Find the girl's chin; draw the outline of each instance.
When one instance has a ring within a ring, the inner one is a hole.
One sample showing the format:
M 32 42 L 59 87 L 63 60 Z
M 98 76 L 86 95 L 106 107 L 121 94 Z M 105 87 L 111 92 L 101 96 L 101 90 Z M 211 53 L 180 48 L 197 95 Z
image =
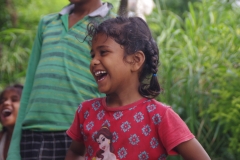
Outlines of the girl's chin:
M 103 94 L 107 94 L 108 93 L 105 89 L 101 88 L 98 88 L 98 91 Z
M 11 122 L 3 121 L 1 121 L 1 125 L 5 127 L 5 128 L 9 128 L 10 129 L 14 127 L 15 123 Z

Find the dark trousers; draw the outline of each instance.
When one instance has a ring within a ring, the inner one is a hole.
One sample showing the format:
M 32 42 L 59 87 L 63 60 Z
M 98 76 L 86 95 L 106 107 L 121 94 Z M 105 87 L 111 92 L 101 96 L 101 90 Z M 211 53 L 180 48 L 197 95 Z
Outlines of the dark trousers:
M 66 155 L 66 153 L 72 141 L 70 137 L 68 137 L 65 131 L 63 132 L 38 132 L 26 130 L 22 132 L 22 137 L 20 147 L 22 160 L 64 160 Z

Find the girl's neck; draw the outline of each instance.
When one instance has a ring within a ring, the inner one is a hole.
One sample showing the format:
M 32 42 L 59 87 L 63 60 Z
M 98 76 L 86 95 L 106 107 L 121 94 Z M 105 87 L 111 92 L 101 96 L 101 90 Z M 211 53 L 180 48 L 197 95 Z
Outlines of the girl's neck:
M 11 139 L 13 131 L 13 127 L 11 127 L 7 128 L 8 129 L 4 132 L 7 134 L 7 139 Z
M 109 107 L 118 107 L 125 106 L 129 104 L 131 104 L 143 98 L 139 93 L 137 94 L 131 94 L 119 95 L 121 96 L 114 94 L 107 95 L 106 100 L 106 105 Z
M 133 75 L 131 79 L 130 78 L 128 82 L 128 86 L 126 86 L 119 88 L 113 93 L 107 94 L 106 103 L 107 106 L 110 107 L 116 107 L 125 106 L 129 104 L 131 104 L 143 98 L 143 96 L 141 96 L 138 90 L 138 88 L 140 84 L 138 78 L 138 77 L 136 74 L 135 76 Z

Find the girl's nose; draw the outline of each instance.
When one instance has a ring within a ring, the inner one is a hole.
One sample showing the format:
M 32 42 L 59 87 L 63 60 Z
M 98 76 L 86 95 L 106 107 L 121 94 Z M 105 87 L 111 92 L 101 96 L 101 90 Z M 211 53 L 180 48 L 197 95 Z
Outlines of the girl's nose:
M 6 99 L 3 103 L 3 105 L 10 105 L 11 104 L 11 100 L 10 99 Z
M 91 62 L 91 65 L 96 65 L 100 64 L 100 60 L 99 59 L 94 57 Z

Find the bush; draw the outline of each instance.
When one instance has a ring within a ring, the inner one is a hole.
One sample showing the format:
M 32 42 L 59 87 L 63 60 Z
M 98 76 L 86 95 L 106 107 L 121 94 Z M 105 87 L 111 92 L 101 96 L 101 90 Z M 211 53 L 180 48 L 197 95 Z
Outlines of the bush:
M 229 135 L 229 139 L 228 150 L 235 155 L 236 158 L 240 156 L 240 122 L 239 118 L 240 112 L 240 86 L 239 88 L 240 82 L 239 84 L 240 76 L 240 71 L 238 67 L 238 70 L 234 68 L 232 69 L 224 68 L 224 67 L 215 71 L 215 77 L 219 77 L 220 76 L 222 78 L 216 78 L 215 82 L 217 86 L 213 88 L 212 91 L 213 98 L 207 113 L 211 114 L 212 115 L 212 119 L 213 123 L 218 121 L 223 126 L 223 130 L 222 132 L 223 134 L 227 134 Z
M 63 6 L 68 4 L 69 2 L 65 0 L 50 0 L 52 1 L 44 0 L 19 0 L 11 2 L 11 10 L 9 10 L 5 3 L 1 3 L 1 8 L 5 8 L 4 12 L 0 12 L 0 22 L 4 22 L 6 23 L 1 23 L 0 28 L 0 92 L 6 86 L 13 83 L 24 83 L 25 79 L 27 65 L 29 56 L 31 52 L 32 47 L 35 36 L 38 23 L 40 19 L 43 15 L 59 11 Z M 17 24 L 13 25 L 12 18 L 10 13 L 14 13 L 14 18 Z M 50 6 L 52 7 L 45 7 Z
M 185 12 L 183 18 L 168 10 L 160 10 L 160 6 L 148 19 L 148 23 L 153 32 L 161 51 L 160 56 L 161 65 L 159 75 L 162 85 L 165 91 L 158 99 L 172 106 L 181 116 L 206 150 L 212 159 L 236 159 L 239 153 L 238 149 L 240 142 L 238 137 L 240 120 L 237 115 L 239 112 L 239 89 L 235 89 L 240 85 L 239 69 L 240 65 L 240 51 L 239 47 L 240 41 L 239 37 L 240 33 L 239 26 L 240 22 L 239 13 L 230 2 L 210 0 L 204 0 L 201 2 L 189 3 L 189 12 Z

